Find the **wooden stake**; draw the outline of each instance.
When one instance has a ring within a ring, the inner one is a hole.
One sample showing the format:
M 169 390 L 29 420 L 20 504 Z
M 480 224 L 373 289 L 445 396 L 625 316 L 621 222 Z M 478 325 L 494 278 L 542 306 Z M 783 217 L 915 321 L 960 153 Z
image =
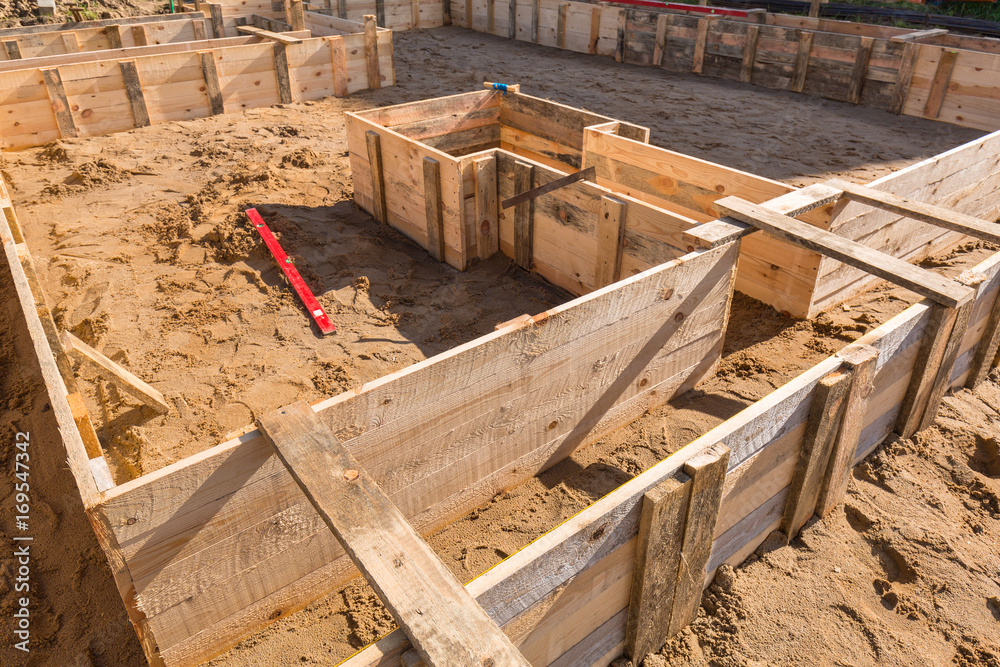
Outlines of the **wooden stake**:
M 442 190 L 440 170 L 440 163 L 435 159 L 424 156 L 423 161 L 424 191 L 425 208 L 427 223 L 428 251 L 439 262 L 445 261 L 445 249 L 444 226 L 442 202 Z
M 263 416 L 258 422 L 259 429 L 326 524 L 382 600 L 427 665 L 501 665 L 513 667 L 530 665 L 506 636 L 427 545 L 390 500 L 306 402 L 302 401 Z
M 487 30 L 489 34 L 494 34 L 495 28 L 495 0 L 486 0 L 487 10 Z
M 705 52 L 710 21 L 706 16 L 698 20 L 697 34 L 692 64 L 692 73 L 701 74 L 703 68 Z
M 566 28 L 567 14 L 569 7 L 569 3 L 561 3 L 558 8 L 557 21 L 557 46 L 561 49 L 565 49 L 566 39 Z
M 600 6 L 594 6 L 591 11 L 591 22 L 590 39 L 588 43 L 588 52 L 596 55 L 600 38 L 600 26 L 602 7 Z
M 334 93 L 335 97 L 346 97 L 348 93 L 346 50 L 345 44 L 342 36 L 332 36 L 327 38 L 331 53 L 332 69 L 334 84 Z
M 285 104 L 290 104 L 293 100 L 291 86 L 289 67 L 287 58 L 286 45 L 282 43 L 274 42 L 272 47 L 275 71 L 279 94 L 280 103 Z
M 531 7 L 532 14 L 531 15 L 531 42 L 537 44 L 539 39 L 539 22 L 540 0 L 532 0 Z
M 203 19 L 199 18 L 192 22 L 192 26 L 194 34 L 194 40 L 197 41 L 205 40 L 206 38 L 205 24 Z
M 625 230 L 627 203 L 621 200 L 605 195 L 602 199 L 602 213 L 598 216 L 597 253 L 597 260 L 595 272 L 595 288 L 600 288 L 615 282 L 620 279 L 621 263 Z
M 134 398 L 151 408 L 159 414 L 168 414 L 169 406 L 161 393 L 121 366 L 74 336 L 69 331 L 63 331 L 61 340 L 67 352 L 73 353 L 76 358 L 101 377 L 113 383 Z
M 376 17 L 378 26 L 387 27 L 386 24 L 385 11 L 384 0 L 375 0 L 376 8 Z
M 941 54 L 923 111 L 924 117 L 938 119 L 948 89 L 958 56 L 958 51 L 943 50 Z
M 524 270 L 531 271 L 533 267 L 533 236 L 534 200 L 529 200 L 515 206 L 514 211 L 514 238 L 515 262 Z M 534 187 L 534 166 L 521 161 L 516 161 L 514 173 L 514 192 L 524 192 Z
M 225 113 L 224 105 L 218 73 L 213 51 L 200 51 L 199 54 L 206 87 L 205 91 L 208 98 L 210 110 L 212 115 L 217 115 Z
M 125 60 L 119 62 L 120 70 L 122 75 L 126 93 L 132 112 L 134 123 L 137 128 L 150 126 L 150 122 L 140 79 L 138 74 L 135 60 Z
M 756 25 L 747 26 L 746 42 L 744 47 L 740 78 L 742 82 L 748 83 L 752 82 L 753 75 L 756 59 L 756 54 L 757 44 L 759 39 L 760 27 Z
M 816 393 L 811 404 L 809 417 L 789 491 L 782 522 L 782 529 L 789 541 L 793 540 L 801 528 L 815 512 L 817 501 L 844 412 L 845 399 L 853 374 L 852 368 L 831 372 L 817 384 Z
M 293 31 L 305 30 L 306 28 L 303 9 L 303 4 L 302 0 L 288 0 L 288 18 L 287 22 L 291 25 Z
M 443 24 L 447 26 L 452 24 L 451 9 L 451 0 L 443 0 Z
M 658 14 L 657 21 L 657 27 L 653 58 L 653 65 L 660 68 L 663 64 L 666 42 L 666 37 L 671 14 Z
M 475 201 L 477 216 L 477 244 L 478 256 L 481 261 L 487 259 L 499 251 L 499 232 L 497 220 L 498 215 L 496 162 L 494 157 L 480 158 L 474 161 L 475 186 Z
M 957 308 L 936 303 L 931 306 L 930 318 L 926 326 L 920 349 L 914 361 L 912 374 L 895 427 L 896 432 L 902 437 L 907 438 L 917 431 L 933 385 L 942 362 L 950 333 L 956 322 L 958 312 Z
M 338 17 L 343 19 L 347 19 L 347 0 L 338 0 Z
M 691 492 L 683 535 L 682 550 L 667 636 L 673 636 L 695 619 L 700 603 L 704 586 L 705 570 L 710 555 L 729 459 L 729 449 L 720 443 L 691 458 L 684 466 L 684 472 L 692 479 Z
M 65 91 L 60 73 L 58 68 L 42 68 L 42 73 L 50 103 L 55 116 L 59 133 L 61 138 L 78 137 L 78 132 L 70 110 L 70 106 Z
M 80 53 L 80 45 L 76 33 L 73 31 L 69 31 L 61 33 L 61 39 L 67 54 Z
M 820 8 L 821 0 L 810 0 L 810 6 L 808 16 L 812 18 L 818 18 Z
M 891 95 L 888 110 L 897 115 L 901 113 L 905 104 L 916 63 L 920 47 L 912 42 L 907 42 L 904 46 L 896 81 Z
M 367 67 L 368 87 L 373 90 L 381 88 L 381 79 L 378 49 L 376 20 L 374 16 L 370 15 L 364 15 L 364 45 Z
M 618 9 L 618 18 L 616 34 L 616 41 L 615 60 L 620 63 L 624 62 L 627 19 L 627 10 L 623 9 Z
M 366 142 L 372 181 L 374 218 L 383 224 L 387 224 L 387 210 L 380 140 L 380 136 L 377 132 L 369 130 L 366 134 Z
M 135 46 L 145 46 L 149 45 L 148 36 L 145 25 L 140 24 L 131 27 L 132 36 Z
M 846 367 L 852 371 L 851 383 L 844 402 L 843 415 L 828 466 L 828 471 L 817 500 L 816 513 L 824 518 L 843 500 L 859 443 L 868 401 L 874 390 L 873 380 L 875 376 L 878 351 L 875 347 L 864 345 L 850 345 L 842 350 L 836 355 L 843 360 Z
M 847 95 L 847 101 L 855 104 L 859 103 L 863 89 L 865 78 L 867 74 L 874 39 L 870 37 L 860 37 L 860 45 L 856 53 L 854 66 L 849 84 Z
M 998 297 L 994 300 L 983 335 L 975 351 L 966 384 L 969 389 L 974 388 L 986 378 L 992 368 L 1000 362 L 998 352 L 1000 352 L 1000 292 Z
M 15 39 L 2 42 L 7 55 L 8 60 L 15 60 L 22 59 L 22 57 L 18 41 Z
M 225 32 L 222 7 L 221 4 L 215 3 L 209 3 L 209 7 L 212 27 L 215 38 L 222 38 L 226 36 Z
M 517 0 L 509 0 L 509 13 L 508 38 L 512 40 L 516 38 L 516 23 L 517 19 L 516 8 L 516 4 Z M 471 0 L 466 0 L 467 2 L 471 2 Z
M 656 652 L 669 638 L 668 632 L 681 557 L 681 549 L 692 485 L 691 478 L 679 472 L 675 477 L 669 478 L 647 492 L 643 497 L 626 628 L 625 652 L 636 665 L 649 653 Z
M 799 36 L 798 51 L 796 61 L 791 79 L 790 88 L 793 92 L 802 92 L 804 87 L 809 65 L 811 49 L 814 36 L 814 33 L 809 31 L 799 31 Z
M 123 44 L 121 34 L 121 30 L 119 25 L 108 25 L 105 29 L 109 44 L 111 49 L 119 49 L 123 48 Z

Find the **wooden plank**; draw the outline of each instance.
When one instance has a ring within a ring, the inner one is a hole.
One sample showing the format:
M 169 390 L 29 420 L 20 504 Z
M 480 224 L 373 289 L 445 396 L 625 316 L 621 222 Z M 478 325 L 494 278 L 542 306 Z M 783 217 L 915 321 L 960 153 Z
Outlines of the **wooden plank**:
M 923 116 L 927 118 L 938 118 L 952 77 L 959 51 L 949 50 L 942 50 L 923 111 Z
M 928 428 L 936 418 L 942 398 L 951 385 L 952 373 L 968 328 L 972 312 L 976 304 L 974 298 L 958 308 L 953 327 L 949 333 L 942 360 L 928 397 L 927 404 L 924 409 L 917 430 L 922 430 Z M 958 279 L 969 288 L 976 288 L 986 277 L 978 274 L 965 274 Z
M 411 27 L 415 29 L 421 28 L 420 5 L 420 0 L 411 0 Z M 495 0 L 490 0 L 488 4 L 490 9 L 490 32 L 493 33 L 493 16 Z M 442 5 L 446 4 L 450 4 L 450 0 L 447 2 L 442 2 Z
M 210 111 L 212 115 L 217 115 L 225 113 L 225 110 L 214 51 L 200 51 L 199 54 L 203 75 L 206 87 L 205 93 L 208 99 Z
M 103 452 L 98 438 L 82 396 L 80 393 L 75 392 L 67 395 L 67 400 L 76 423 L 88 457 L 91 459 L 98 457 L 103 457 Z
M 531 0 L 531 31 L 530 35 L 531 37 L 530 41 L 536 44 L 538 43 L 539 35 L 539 24 L 540 4 L 541 0 Z M 471 0 L 467 0 L 467 2 L 471 2 Z
M 78 137 L 78 131 L 72 116 L 60 73 L 58 68 L 43 68 L 41 70 L 49 99 L 56 121 L 59 132 L 61 138 Z
M 476 216 L 475 227 L 477 237 L 477 250 L 479 259 L 484 261 L 499 251 L 499 234 L 497 196 L 497 170 L 495 158 L 491 156 L 474 160 L 474 177 Z
M 380 135 L 376 132 L 368 130 L 365 137 L 372 182 L 374 216 L 376 220 L 383 224 L 388 224 L 387 208 Z
M 222 6 L 218 3 L 208 3 L 210 18 L 213 31 L 215 38 L 220 38 L 225 37 L 225 30 Z
M 954 231 L 988 241 L 995 244 L 1000 244 L 1000 224 L 971 216 L 942 207 L 895 195 L 885 191 L 863 186 L 838 179 L 833 179 L 826 182 L 828 186 L 842 190 L 848 199 Z
M 822 379 L 817 385 L 816 393 L 812 400 L 810 413 L 788 495 L 782 521 L 782 529 L 789 541 L 793 540 L 801 528 L 815 512 L 818 496 L 843 415 L 843 410 L 853 371 L 848 369 L 835 371 Z
M 68 331 L 62 331 L 61 341 L 68 352 L 73 354 L 78 360 L 104 379 L 112 382 L 122 390 L 149 407 L 159 414 L 168 414 L 170 407 L 160 392 L 118 364 L 80 340 Z
M 895 427 L 896 432 L 906 439 L 917 431 L 928 398 L 942 361 L 951 331 L 956 321 L 958 313 L 958 309 L 935 303 L 932 307 L 930 320 L 926 328 L 920 350 L 914 362 L 914 370 L 909 383 Z
M 1000 351 L 1000 291 L 992 304 L 983 334 L 974 354 L 966 384 L 967 388 L 974 388 L 985 379 L 993 367 L 997 365 L 997 358 Z
M 865 271 L 931 299 L 950 308 L 954 308 L 972 298 L 972 290 L 926 270 L 848 239 L 750 203 L 736 197 L 726 197 L 715 202 L 716 206 L 727 214 L 747 224 L 763 229 L 772 235 L 810 250 L 818 252 Z
M 869 64 L 874 38 L 868 37 L 861 37 L 859 46 L 855 56 L 855 62 L 849 82 L 848 91 L 846 97 L 847 101 L 857 105 L 860 101 Z
M 798 50 L 789 88 L 794 92 L 801 92 L 804 88 L 806 78 L 809 66 L 813 40 L 815 33 L 808 31 L 799 31 Z
M 288 18 L 287 22 L 291 25 L 293 31 L 306 30 L 304 13 L 302 0 L 288 0 Z
M 892 36 L 889 39 L 894 42 L 914 42 L 918 40 L 939 36 L 947 34 L 950 30 L 937 28 L 933 29 L 918 30 Z
M 652 62 L 654 66 L 659 67 L 663 66 L 663 61 L 666 43 L 666 37 L 671 14 L 662 13 L 657 16 L 657 26 L 654 47 L 653 59 Z
M 150 45 L 145 25 L 139 24 L 139 25 L 131 26 L 132 39 L 135 46 L 145 46 Z
M 591 54 L 596 54 L 600 37 L 600 27 L 602 6 L 596 6 L 591 8 L 591 24 L 590 37 L 588 43 L 588 52 Z
M 692 483 L 690 478 L 681 472 L 646 492 L 643 498 L 635 555 L 626 628 L 626 642 L 625 653 L 636 665 L 649 653 L 656 652 L 666 642 L 681 556 L 681 549 Z
M 376 90 L 381 88 L 381 78 L 378 48 L 376 18 L 371 15 L 364 15 L 364 49 L 369 89 Z
M 601 212 L 598 216 L 597 235 L 598 242 L 596 259 L 595 280 L 595 287 L 600 288 L 615 282 L 620 279 L 627 206 L 627 202 L 606 195 L 601 197 Z
M 277 83 L 280 103 L 285 104 L 289 104 L 293 102 L 289 68 L 286 49 L 286 45 L 280 42 L 272 43 L 272 48 L 274 67 Z
M 347 19 L 347 0 L 338 0 L 338 17 L 342 19 Z M 446 5 L 450 5 L 450 2 L 447 2 Z
M 105 30 L 109 45 L 111 49 L 119 49 L 123 48 L 123 43 L 121 35 L 121 29 L 120 25 L 114 24 L 106 27 Z
M 386 23 L 385 0 L 375 0 L 375 17 L 378 26 L 387 27 Z
M 514 215 L 514 259 L 518 266 L 527 271 L 531 271 L 533 267 L 533 244 L 534 200 L 527 200 L 515 206 Z M 514 177 L 514 192 L 521 192 L 534 188 L 534 166 L 519 160 L 515 162 Z
M 752 82 L 754 68 L 756 61 L 756 54 L 760 31 L 760 27 L 756 25 L 750 25 L 747 29 L 740 74 L 740 81 L 747 83 Z
M 705 52 L 710 21 L 710 17 L 703 17 L 698 19 L 696 38 L 691 69 L 692 73 L 701 74 L 703 68 Z
M 729 447 L 717 443 L 691 458 L 684 465 L 684 472 L 692 479 L 690 497 L 683 535 L 682 549 L 667 637 L 673 636 L 695 619 L 701 600 L 707 564 L 710 556 L 730 455 Z
M 332 36 L 327 38 L 331 54 L 332 73 L 334 84 L 334 95 L 337 97 L 346 97 L 348 94 L 346 49 L 343 36 Z
M 563 2 L 558 6 L 557 25 L 557 29 L 556 33 L 557 37 L 557 47 L 561 49 L 566 49 L 566 27 L 567 15 L 569 7 L 569 3 Z M 492 27 L 490 31 L 492 34 Z
M 900 114 L 908 94 L 919 53 L 919 46 L 912 42 L 907 42 L 904 47 L 896 81 L 891 92 L 888 109 L 891 113 Z
M 516 17 L 517 16 L 516 5 L 517 0 L 509 0 L 508 11 L 508 38 L 512 40 L 516 39 L 516 30 L 517 26 Z M 471 0 L 467 0 L 467 2 L 471 2 Z
M 301 401 L 263 416 L 257 425 L 315 509 L 365 577 L 428 665 L 530 665 L 443 563 L 360 464 L 306 402 Z
M 3 41 L 3 45 L 9 60 L 17 60 L 22 59 L 22 56 L 19 45 L 18 40 L 16 39 Z
M 438 261 L 443 263 L 445 256 L 444 217 L 443 217 L 440 162 L 430 157 L 423 157 L 424 196 L 427 224 L 428 250 L 432 257 Z
M 556 179 L 545 184 L 523 192 L 519 192 L 513 196 L 502 201 L 501 206 L 504 209 L 510 208 L 522 203 L 536 198 L 572 184 L 584 180 L 593 180 L 597 170 L 593 167 L 589 167 L 560 178 Z
M 69 31 L 61 34 L 61 40 L 67 54 L 80 53 L 80 45 L 77 36 L 75 32 Z
M 285 45 L 300 44 L 304 42 L 301 38 L 296 38 L 263 29 L 258 27 L 250 26 L 236 26 L 237 32 L 250 35 Z
M 135 60 L 125 60 L 118 63 L 121 71 L 126 92 L 132 112 L 134 124 L 137 128 L 150 126 L 150 121 L 141 83 L 136 66 Z
M 205 26 L 205 22 L 201 19 L 197 19 L 192 22 L 193 33 L 195 41 L 201 41 L 206 39 Z M 214 33 L 213 36 L 214 39 Z
M 873 346 L 852 344 L 835 355 L 843 360 L 845 367 L 851 370 L 851 382 L 844 403 L 844 408 L 839 430 L 831 453 L 826 475 L 817 501 L 816 513 L 823 518 L 843 501 L 859 442 L 869 399 L 874 391 L 873 380 L 876 372 L 879 353 Z
M 618 9 L 616 36 L 615 61 L 620 63 L 624 61 L 626 38 L 627 19 L 628 11 L 624 9 Z

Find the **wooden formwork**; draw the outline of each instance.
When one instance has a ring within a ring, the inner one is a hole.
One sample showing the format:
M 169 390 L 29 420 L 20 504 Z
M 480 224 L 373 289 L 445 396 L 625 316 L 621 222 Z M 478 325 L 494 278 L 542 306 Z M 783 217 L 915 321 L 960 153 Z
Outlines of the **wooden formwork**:
M 753 83 L 991 131 L 1000 128 L 1000 98 L 996 95 L 1000 56 L 995 40 L 941 36 L 920 37 L 919 31 L 860 27 L 850 23 L 774 15 L 722 16 L 557 0 L 451 0 L 450 13 L 455 24 L 496 35 L 586 53 L 610 56 L 621 62 Z
M 246 36 L 35 57 L 0 64 L 0 145 L 7 150 L 37 146 L 60 138 L 102 135 L 175 120 L 185 120 L 264 106 L 346 95 L 361 90 L 395 84 L 392 31 L 338 19 L 323 28 L 324 37 L 310 37 L 308 31 L 282 33 L 270 39 Z M 182 24 L 171 20 L 163 25 Z

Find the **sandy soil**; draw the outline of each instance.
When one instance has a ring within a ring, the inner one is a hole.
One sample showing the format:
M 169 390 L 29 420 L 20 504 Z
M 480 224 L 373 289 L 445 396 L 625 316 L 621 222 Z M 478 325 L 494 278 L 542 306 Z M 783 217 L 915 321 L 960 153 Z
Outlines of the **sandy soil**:
M 56 14 L 52 16 L 39 16 L 37 0 L 7 0 L 0 5 L 0 28 L 34 25 L 44 23 L 52 23 L 73 22 L 73 16 L 68 7 L 85 7 L 84 20 L 93 20 L 145 15 L 170 12 L 169 1 L 165 2 L 156 0 L 101 0 L 97 2 L 84 0 L 76 1 L 61 0 L 56 3 Z
M 91 408 L 118 482 L 214 445 L 267 409 L 333 394 L 488 332 L 498 322 L 566 300 L 567 296 L 495 258 L 460 275 L 354 209 L 341 112 L 476 89 L 483 79 L 520 82 L 529 92 L 651 127 L 656 144 L 801 186 L 835 173 L 866 181 L 979 136 L 978 132 L 816 99 L 693 77 L 677 77 L 455 29 L 396 34 L 397 87 L 334 100 L 180 123 L 5 155 L 3 167 L 58 323 L 120 361 L 165 393 L 177 413 L 158 419 L 84 375 Z M 913 663 L 912 646 L 935 645 L 934 659 L 947 654 L 988 665 L 1000 609 L 988 611 L 983 594 L 998 595 L 996 427 L 986 428 L 998 408 L 964 392 L 948 404 L 958 416 L 912 442 L 884 447 L 852 482 L 847 510 L 811 527 L 792 548 L 769 551 L 706 594 L 706 617 L 665 653 L 683 664 L 792 664 L 814 655 L 830 664 Z M 461 580 L 470 579 L 588 504 L 908 305 L 913 294 L 882 288 L 811 322 L 795 322 L 738 294 L 718 377 L 440 532 L 429 540 Z M 78 503 L 54 510 L 50 529 L 78 539 L 59 556 L 73 565 L 45 574 L 46 605 L 71 628 L 42 639 L 36 664 L 67 663 L 82 651 L 96 664 L 142 664 L 142 657 Z M 245 641 L 212 665 L 332 664 L 393 627 L 370 588 L 355 583 Z M 335 337 L 319 338 L 238 212 L 248 205 L 258 205 L 341 329 Z M 79 627 L 79 596 L 92 595 L 119 633 Z M 7 409 L 25 414 L 38 392 L 29 368 L 14 368 L 25 374 Z M 949 273 L 987 256 L 987 249 L 971 246 L 936 264 Z M 944 536 L 965 556 L 957 557 L 895 517 L 917 517 L 925 531 Z M 73 489 L 66 470 L 53 470 L 45 497 L 61 498 Z M 894 555 L 913 549 L 924 554 L 904 577 Z M 942 488 L 936 510 L 921 489 L 936 483 Z M 94 573 L 68 588 L 66 568 Z M 911 620 L 893 610 L 909 610 L 911 598 L 925 612 Z M 44 425 L 42 407 L 22 419 Z M 894 638 L 906 619 L 907 641 Z

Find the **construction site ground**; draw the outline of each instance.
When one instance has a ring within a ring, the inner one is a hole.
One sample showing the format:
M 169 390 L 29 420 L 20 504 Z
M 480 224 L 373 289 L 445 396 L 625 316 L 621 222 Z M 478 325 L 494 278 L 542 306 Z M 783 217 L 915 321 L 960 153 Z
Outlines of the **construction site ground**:
M 500 255 L 463 273 L 446 267 L 354 206 L 342 112 L 476 90 L 483 80 L 518 82 L 525 92 L 650 127 L 653 144 L 800 186 L 836 175 L 864 183 L 981 135 L 974 130 L 734 83 L 665 73 L 451 28 L 394 33 L 398 85 L 345 98 L 248 111 L 4 154 L 1 167 L 58 324 L 109 355 L 161 390 L 176 410 L 157 418 L 84 373 L 82 383 L 116 481 L 129 480 L 217 444 L 282 404 L 334 395 L 492 331 L 495 324 L 566 301 L 570 295 L 526 274 Z M 890 440 L 854 472 L 845 506 L 808 528 L 788 548 L 771 539 L 742 567 L 723 570 L 705 595 L 700 618 L 645 665 L 1000 665 L 1000 389 L 996 372 L 980 388 L 947 397 L 935 426 L 909 440 Z M 736 296 L 717 376 L 429 538 L 430 543 L 463 582 L 471 579 L 632 477 L 918 300 L 911 292 L 885 286 L 809 321 L 794 321 L 743 295 Z M 11 286 L 4 282 L 0 368 L 0 439 L 13 443 L 16 430 L 32 433 L 38 595 L 43 601 L 34 618 L 36 643 L 28 660 L 8 646 L 0 647 L 0 664 L 143 665 L 145 660 L 75 490 Z M 335 664 L 394 627 L 371 588 L 357 581 L 243 641 L 210 665 Z M 340 330 L 332 337 L 320 338 L 241 212 L 258 206 Z M 923 265 L 953 275 L 997 250 L 972 243 Z M 13 609 L 12 568 L 3 562 L 0 609 Z M 0 497 L 10 499 L 13 477 L 0 475 Z M 12 466 L 12 447 L 2 447 L 3 466 Z

